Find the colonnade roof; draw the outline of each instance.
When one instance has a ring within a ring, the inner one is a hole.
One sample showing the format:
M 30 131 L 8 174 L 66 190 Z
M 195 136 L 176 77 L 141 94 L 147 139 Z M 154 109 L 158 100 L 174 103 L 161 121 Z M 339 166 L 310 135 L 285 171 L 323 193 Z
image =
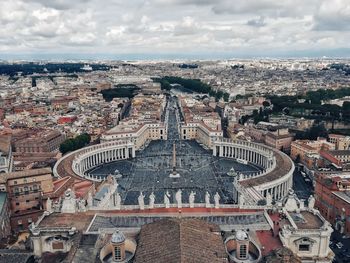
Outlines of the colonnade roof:
M 252 187 L 261 185 L 276 180 L 290 172 L 291 168 L 292 170 L 292 165 L 293 165 L 291 160 L 287 155 L 274 151 L 274 156 L 276 159 L 276 165 L 275 169 L 268 173 L 263 176 L 248 179 L 240 182 L 242 186 L 247 187 Z

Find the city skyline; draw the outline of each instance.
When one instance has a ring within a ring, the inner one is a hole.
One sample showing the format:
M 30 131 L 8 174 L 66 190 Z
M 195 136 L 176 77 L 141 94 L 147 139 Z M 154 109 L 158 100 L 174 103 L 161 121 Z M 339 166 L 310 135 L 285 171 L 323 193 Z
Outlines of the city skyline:
M 0 42 L 0 59 L 123 59 L 127 60 L 158 59 L 218 59 L 266 57 L 276 58 L 297 57 L 349 57 L 350 51 L 348 44 L 350 40 L 350 3 L 345 0 L 327 1 L 323 0 L 299 1 L 287 1 L 263 0 L 235 1 L 234 5 L 228 0 L 212 1 L 155 0 L 130 2 L 110 0 L 103 3 L 93 0 L 66 1 L 16 0 L 1 3 L 0 20 L 2 40 Z

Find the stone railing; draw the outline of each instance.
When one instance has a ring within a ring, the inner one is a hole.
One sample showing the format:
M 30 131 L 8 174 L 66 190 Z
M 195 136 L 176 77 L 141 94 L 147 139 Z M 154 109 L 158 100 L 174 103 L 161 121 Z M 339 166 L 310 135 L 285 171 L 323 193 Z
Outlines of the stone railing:
M 162 204 L 154 204 L 153 206 L 145 205 L 144 204 L 144 209 L 140 209 L 140 205 L 120 205 L 120 207 L 116 206 L 99 206 L 101 205 L 89 207 L 89 210 L 96 211 L 109 210 L 113 209 L 114 210 L 122 211 L 139 210 L 147 210 L 161 208 L 178 208 L 178 209 L 185 208 L 196 208 L 219 209 L 241 209 L 258 210 L 262 210 L 266 208 L 266 206 L 251 205 L 247 205 L 225 204 L 221 204 L 220 203 L 218 207 L 215 207 L 215 204 L 198 203 L 194 203 L 193 206 L 188 203 L 184 203 L 179 207 L 179 205 L 175 203 L 172 203 L 168 205 Z

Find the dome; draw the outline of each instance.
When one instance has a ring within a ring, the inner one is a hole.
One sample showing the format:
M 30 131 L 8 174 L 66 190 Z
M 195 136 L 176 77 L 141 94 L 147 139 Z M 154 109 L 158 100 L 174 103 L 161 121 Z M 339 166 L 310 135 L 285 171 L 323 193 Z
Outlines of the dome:
M 111 240 L 112 243 L 121 243 L 125 241 L 125 237 L 123 233 L 118 230 L 116 230 L 113 234 Z
M 247 233 L 242 230 L 238 230 L 236 233 L 236 239 L 242 241 L 248 239 L 248 237 Z

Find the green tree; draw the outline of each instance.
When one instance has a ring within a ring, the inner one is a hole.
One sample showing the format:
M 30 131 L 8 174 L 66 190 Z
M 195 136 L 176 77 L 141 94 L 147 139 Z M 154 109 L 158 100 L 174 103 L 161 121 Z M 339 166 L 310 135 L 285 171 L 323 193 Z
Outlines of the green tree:
M 90 143 L 91 139 L 90 135 L 86 133 L 79 135 L 74 138 L 70 138 L 65 140 L 60 146 L 59 149 L 62 154 L 79 149 L 84 147 L 88 144 Z
M 229 93 L 225 92 L 223 95 L 223 98 L 225 102 L 228 102 L 229 100 L 229 95 L 230 97 Z
M 271 105 L 270 102 L 266 101 L 265 102 L 264 100 L 263 105 L 265 108 L 270 106 Z

